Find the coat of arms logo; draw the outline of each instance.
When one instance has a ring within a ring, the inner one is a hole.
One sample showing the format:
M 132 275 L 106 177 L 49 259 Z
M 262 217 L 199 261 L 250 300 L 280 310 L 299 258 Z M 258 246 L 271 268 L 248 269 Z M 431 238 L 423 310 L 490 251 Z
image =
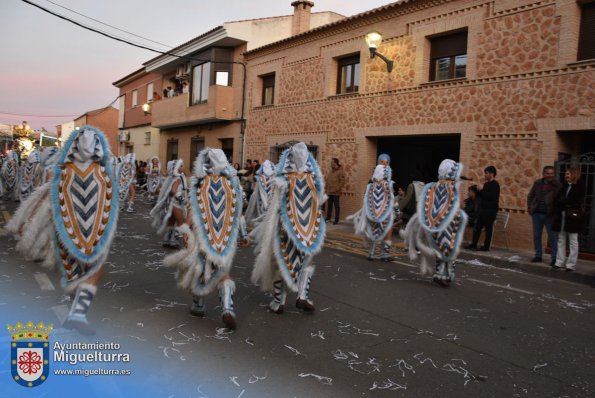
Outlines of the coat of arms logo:
M 39 385 L 45 381 L 49 374 L 49 362 L 50 358 L 49 351 L 49 335 L 53 329 L 53 325 L 45 325 L 42 321 L 36 325 L 30 321 L 24 325 L 19 322 L 14 326 L 10 325 L 7 326 L 9 332 L 12 336 L 11 343 L 11 370 L 12 378 L 19 384 L 26 387 L 34 387 Z

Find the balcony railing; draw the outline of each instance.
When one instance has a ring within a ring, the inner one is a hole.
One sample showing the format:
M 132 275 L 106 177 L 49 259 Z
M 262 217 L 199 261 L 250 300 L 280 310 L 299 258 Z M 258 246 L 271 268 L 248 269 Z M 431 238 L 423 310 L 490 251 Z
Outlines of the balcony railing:
M 159 128 L 164 128 L 188 125 L 193 124 L 201 124 L 234 119 L 237 113 L 234 104 L 234 88 L 227 86 L 213 85 L 209 87 L 208 101 L 195 105 L 189 105 L 189 94 L 187 93 L 153 102 L 151 111 L 152 115 L 152 126 Z

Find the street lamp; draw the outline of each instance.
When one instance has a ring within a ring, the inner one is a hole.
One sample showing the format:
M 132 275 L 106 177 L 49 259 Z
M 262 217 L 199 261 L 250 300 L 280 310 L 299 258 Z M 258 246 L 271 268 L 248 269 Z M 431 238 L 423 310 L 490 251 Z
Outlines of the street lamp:
M 151 104 L 147 102 L 142 105 L 142 109 L 145 115 L 149 115 L 151 114 L 150 109 L 151 111 Z
M 370 51 L 370 58 L 373 59 L 376 55 L 384 61 L 387 65 L 387 70 L 389 74 L 392 70 L 395 63 L 391 60 L 390 60 L 380 53 L 377 50 L 380 45 L 382 41 L 382 35 L 378 32 L 374 31 L 366 34 L 365 39 Z

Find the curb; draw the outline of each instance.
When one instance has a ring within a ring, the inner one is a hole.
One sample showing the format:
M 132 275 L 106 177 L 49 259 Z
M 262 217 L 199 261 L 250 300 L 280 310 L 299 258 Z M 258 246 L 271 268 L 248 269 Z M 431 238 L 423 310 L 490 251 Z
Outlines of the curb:
M 519 270 L 530 274 L 534 274 L 554 279 L 559 279 L 571 282 L 589 285 L 595 288 L 595 266 L 590 271 L 580 270 L 576 270 L 572 272 L 566 272 L 563 270 L 555 270 L 545 263 L 539 264 L 532 263 L 525 261 L 515 252 L 506 253 L 502 253 L 503 257 L 492 255 L 487 255 L 480 252 L 474 252 L 463 249 L 459 252 L 458 260 L 466 262 L 479 261 L 484 264 L 500 268 Z M 350 232 L 327 229 L 326 234 L 330 237 L 336 237 L 351 240 L 355 242 L 362 242 L 363 238 L 357 236 Z M 393 246 L 400 248 L 404 248 L 402 242 L 393 242 Z
M 527 273 L 534 274 L 555 279 L 560 279 L 575 283 L 586 284 L 595 287 L 595 272 L 586 272 L 582 270 L 576 270 L 572 272 L 566 272 L 563 270 L 553 268 L 546 264 L 538 264 L 521 261 L 518 255 L 513 254 L 509 258 L 487 255 L 483 255 L 476 252 L 470 252 L 462 249 L 459 254 L 459 260 L 470 261 L 477 260 L 485 264 L 500 268 L 519 270 Z

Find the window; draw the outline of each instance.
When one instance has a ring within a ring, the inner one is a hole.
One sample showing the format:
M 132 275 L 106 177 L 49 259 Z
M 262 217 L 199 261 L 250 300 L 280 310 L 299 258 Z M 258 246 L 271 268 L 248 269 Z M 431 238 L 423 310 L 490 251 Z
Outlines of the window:
M 430 66 L 430 81 L 435 81 L 458 78 L 463 78 L 466 76 L 467 54 L 467 31 L 437 37 L 430 39 L 431 43 Z
M 356 93 L 359 89 L 360 61 L 360 54 L 344 58 L 338 60 L 337 94 Z
M 298 141 L 291 141 L 281 144 L 277 144 L 270 148 L 269 157 L 270 160 L 276 163 L 278 162 L 282 154 L 285 150 L 298 143 Z M 306 144 L 308 150 L 316 160 L 318 153 L 318 146 L 310 142 L 310 144 Z
M 147 86 L 147 93 L 146 102 L 150 102 L 153 100 L 153 96 L 154 88 L 153 83 L 149 83 Z
M 208 97 L 208 93 L 211 80 L 210 78 L 211 72 L 211 62 L 198 65 L 193 68 L 192 81 L 192 104 L 197 104 L 202 103 L 207 101 Z
M 137 90 L 133 90 L 132 93 L 132 106 L 133 108 L 138 106 L 138 92 Z
M 595 59 L 595 2 L 585 4 L 581 4 L 581 17 L 579 37 L 578 53 L 577 60 Z
M 262 106 L 269 105 L 274 105 L 275 74 L 264 75 L 266 76 L 261 76 L 262 82 Z
M 178 140 L 176 139 L 171 139 L 167 141 L 167 161 L 178 159 Z
M 191 167 L 193 171 L 194 165 L 194 161 L 200 152 L 201 151 L 205 148 L 205 143 L 204 138 L 200 137 L 195 137 L 191 139 L 191 147 L 190 149 Z
M 225 139 L 220 139 L 222 152 L 223 151 L 224 152 L 229 162 L 231 163 L 233 159 L 233 138 L 227 138 Z
M 150 145 L 151 143 L 151 132 L 145 132 L 144 143 L 144 145 Z
M 216 74 L 216 85 L 229 86 L 229 72 L 225 71 L 217 71 Z

